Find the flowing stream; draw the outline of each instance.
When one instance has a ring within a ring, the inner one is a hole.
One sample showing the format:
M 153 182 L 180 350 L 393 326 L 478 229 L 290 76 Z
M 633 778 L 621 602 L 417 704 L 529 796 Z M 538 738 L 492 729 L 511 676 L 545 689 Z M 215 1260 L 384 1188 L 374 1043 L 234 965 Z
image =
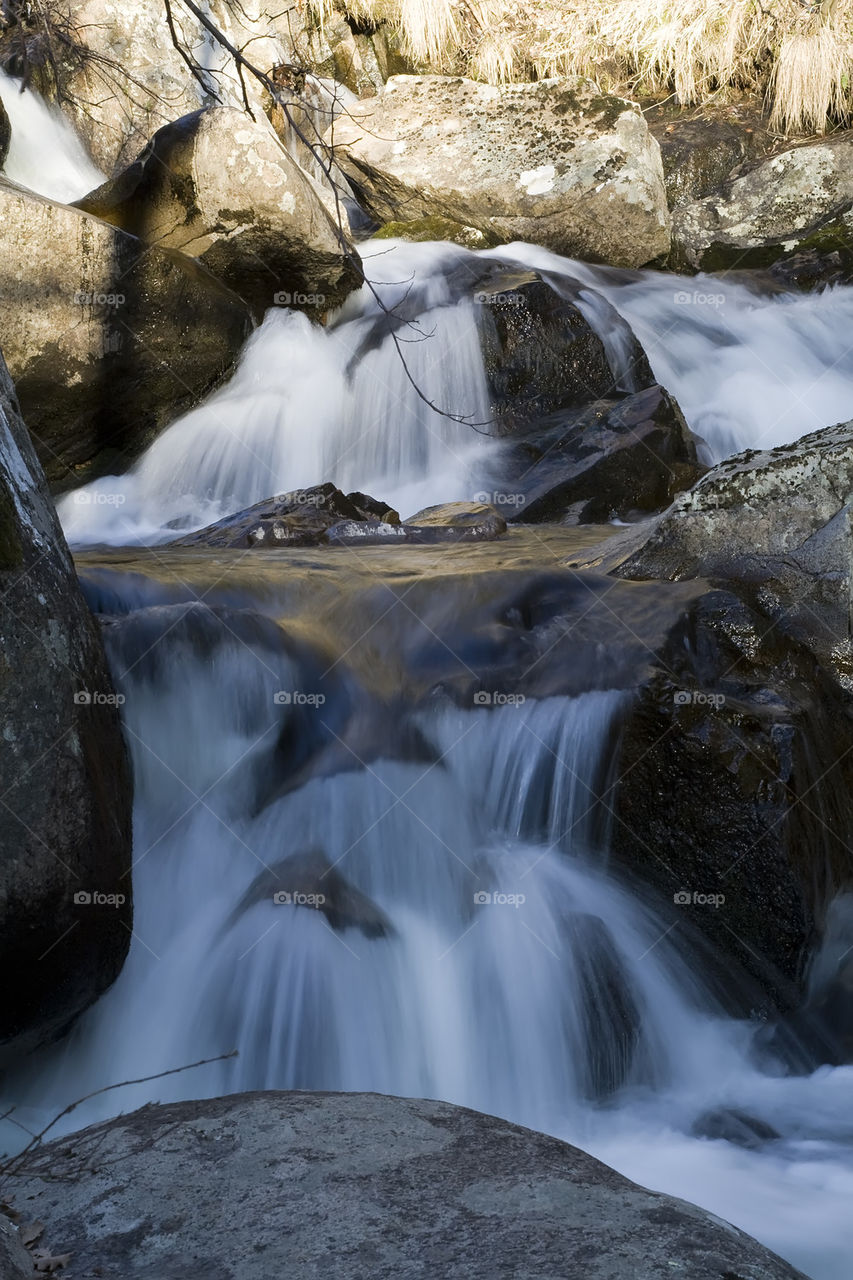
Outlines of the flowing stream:
M 227 618 L 204 605 L 179 564 L 169 588 L 169 552 L 129 553 L 126 566 L 83 572 L 91 600 L 112 619 L 105 633 L 135 769 L 135 932 L 123 974 L 64 1040 L 6 1077 L 3 1092 L 22 1124 L 37 1125 L 70 1101 L 105 1086 L 238 1049 L 237 1058 L 92 1098 L 63 1122 L 65 1131 L 150 1101 L 259 1088 L 367 1090 L 449 1099 L 554 1133 L 579 1144 L 643 1184 L 690 1198 L 746 1229 L 819 1280 L 848 1280 L 853 1252 L 853 1067 L 823 1067 L 805 1076 L 771 1052 L 759 1026 L 725 1016 L 703 980 L 701 954 L 654 901 L 622 882 L 608 865 L 605 791 L 615 735 L 630 691 L 612 689 L 464 710 L 440 695 L 408 712 L 386 708 L 379 735 L 365 727 L 357 749 L 341 740 L 344 708 L 359 707 L 367 725 L 378 693 L 355 667 L 345 639 L 320 663 L 294 610 L 286 560 L 262 592 L 240 566 L 218 562 L 218 592 L 234 611 Z M 486 259 L 538 270 L 554 282 L 580 283 L 587 317 L 604 339 L 618 380 L 626 320 L 644 344 L 656 375 L 677 397 L 710 458 L 784 442 L 853 414 L 852 288 L 811 295 L 759 294 L 742 283 L 591 267 L 521 244 L 478 256 L 450 245 L 367 245 L 371 277 L 385 302 L 406 310 L 400 333 L 412 377 L 434 404 L 468 420 L 451 421 L 415 395 L 373 296 L 363 289 L 324 330 L 291 311 L 273 310 L 252 337 L 232 382 L 164 432 L 128 476 L 105 478 L 62 500 L 61 515 L 72 544 L 154 544 L 276 492 L 325 481 L 374 493 L 409 514 L 427 503 L 469 496 L 497 474 L 500 447 L 475 426 L 488 420 L 487 383 L 478 341 L 475 287 Z M 378 663 L 373 678 L 400 693 L 407 673 Z M 386 594 L 378 585 L 365 633 L 384 625 Z M 326 734 L 324 751 L 309 749 L 319 720 Z
M 105 175 L 94 165 L 82 142 L 58 109 L 51 107 L 37 94 L 27 88 L 22 93 L 20 82 L 0 70 L 0 96 L 11 125 L 10 147 L 2 172 L 6 178 L 39 194 L 61 202 L 70 202 L 81 198 L 105 181 Z

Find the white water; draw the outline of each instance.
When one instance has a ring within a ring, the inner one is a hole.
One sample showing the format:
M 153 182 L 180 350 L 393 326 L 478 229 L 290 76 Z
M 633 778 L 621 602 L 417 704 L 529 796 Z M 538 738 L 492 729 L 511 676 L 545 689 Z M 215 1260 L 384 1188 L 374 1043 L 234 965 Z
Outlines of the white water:
M 37 94 L 30 89 L 20 92 L 20 82 L 0 70 L 0 96 L 10 121 L 12 131 L 9 152 L 2 170 L 4 176 L 20 185 L 49 198 L 66 203 L 79 199 L 105 181 L 105 176 L 93 163 L 80 139 L 58 109 L 51 107 Z
M 771 447 L 853 416 L 852 287 L 839 287 L 819 294 L 759 296 L 741 284 L 701 277 L 691 280 L 651 272 L 625 273 L 566 260 L 533 246 L 516 244 L 484 255 L 445 245 L 375 241 L 363 248 L 369 275 L 386 306 L 399 308 L 408 322 L 396 330 L 414 383 L 437 408 L 465 418 L 467 423 L 454 422 L 427 406 L 409 381 L 391 337 L 378 338 L 379 305 L 366 287 L 353 296 L 328 330 L 313 326 L 296 312 L 273 310 L 251 340 L 232 382 L 165 432 L 129 475 L 104 479 L 62 502 L 60 512 L 69 539 L 77 544 L 161 541 L 174 536 L 174 527 L 198 527 L 278 492 L 332 480 L 345 490 L 360 489 L 395 505 L 404 517 L 431 503 L 467 497 L 493 486 L 496 446 L 475 424 L 489 423 L 488 392 L 477 333 L 476 279 L 484 257 L 517 263 L 583 284 L 586 316 L 606 341 L 617 381 L 621 339 L 602 314 L 608 301 L 631 325 L 644 345 L 658 379 L 674 393 L 711 462 L 739 449 Z
M 625 695 L 603 692 L 487 711 L 437 707 L 420 725 L 441 755 L 438 764 L 386 762 L 310 782 L 252 816 L 253 770 L 269 758 L 285 710 L 274 702 L 275 689 L 299 687 L 300 673 L 285 656 L 232 641 L 202 659 L 175 632 L 146 671 L 147 639 L 133 647 L 112 644 L 112 664 L 121 681 L 136 780 L 134 933 L 129 957 L 117 982 L 60 1046 L 41 1053 L 5 1082 L 5 1101 L 17 1101 L 16 1118 L 32 1128 L 90 1090 L 237 1049 L 239 1058 L 92 1099 L 64 1121 L 59 1133 L 144 1103 L 261 1087 L 360 1090 L 445 1098 L 551 1132 L 582 1145 L 644 1184 L 692 1198 L 746 1229 L 820 1280 L 847 1280 L 853 1239 L 853 1069 L 824 1069 L 806 1079 L 754 1065 L 751 1027 L 722 1018 L 702 985 L 685 936 L 608 874 L 591 820 L 608 734 Z M 242 912 L 234 910 L 263 868 L 318 846 L 390 919 L 394 935 L 370 939 L 354 928 L 335 933 L 316 909 L 274 905 L 268 892 Z M 782 1136 L 759 1152 L 690 1136 L 692 1124 L 708 1111 L 732 1105 L 776 1127 Z M 524 898 L 513 905 L 493 900 L 498 892 Z

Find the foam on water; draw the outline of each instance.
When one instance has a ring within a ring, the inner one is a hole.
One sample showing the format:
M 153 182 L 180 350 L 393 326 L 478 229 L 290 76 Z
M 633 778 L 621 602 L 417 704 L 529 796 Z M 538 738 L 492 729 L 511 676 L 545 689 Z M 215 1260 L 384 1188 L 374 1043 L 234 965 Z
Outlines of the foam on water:
M 370 491 L 408 515 L 433 502 L 455 500 L 492 487 L 497 446 L 490 437 L 489 393 L 479 340 L 476 286 L 486 257 L 538 270 L 555 282 L 583 286 L 579 303 L 606 346 L 616 386 L 631 376 L 625 330 L 614 326 L 611 307 L 631 325 L 648 353 L 655 375 L 677 398 L 711 462 L 742 448 L 769 448 L 853 416 L 853 359 L 847 338 L 853 323 L 853 287 L 839 287 L 812 295 L 760 294 L 740 283 L 593 267 L 520 243 L 479 255 L 451 245 L 374 241 L 362 248 L 373 290 L 363 286 L 325 330 L 290 310 L 272 310 L 251 340 L 230 383 L 163 433 L 128 476 L 107 478 L 64 500 L 59 511 L 69 539 L 77 545 L 168 540 L 177 528 L 198 527 L 278 492 L 332 480 L 345 490 Z M 382 314 L 380 302 L 399 317 L 393 324 Z

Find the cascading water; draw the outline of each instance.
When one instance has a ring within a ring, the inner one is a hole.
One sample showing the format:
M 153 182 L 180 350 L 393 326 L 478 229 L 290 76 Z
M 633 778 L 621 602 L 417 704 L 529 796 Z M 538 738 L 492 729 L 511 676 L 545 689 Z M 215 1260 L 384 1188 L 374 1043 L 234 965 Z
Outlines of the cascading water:
M 740 448 L 769 448 L 853 415 L 853 361 L 846 336 L 853 324 L 853 287 L 839 287 L 812 295 L 759 294 L 742 283 L 592 267 L 522 244 L 479 255 L 455 246 L 376 241 L 362 247 L 369 277 L 381 302 L 400 316 L 391 335 L 377 297 L 365 287 L 351 298 L 326 330 L 312 325 L 300 314 L 273 310 L 252 338 L 232 382 L 168 429 L 128 475 L 103 479 L 62 503 L 60 513 L 70 541 L 82 544 L 168 540 L 177 528 L 197 527 L 278 492 L 333 479 L 341 488 L 373 492 L 408 516 L 431 502 L 454 500 L 493 487 L 497 443 L 489 437 L 489 394 L 478 334 L 476 288 L 487 259 L 538 270 L 556 284 L 582 285 L 578 302 L 605 343 L 616 386 L 624 380 L 626 330 L 614 324 L 614 308 L 638 334 L 659 380 L 674 394 L 712 462 Z
M 118 619 L 105 629 L 111 664 L 122 693 L 136 786 L 133 942 L 122 975 L 61 1045 L 41 1052 L 3 1083 L 19 1122 L 33 1128 L 90 1091 L 234 1050 L 239 1057 L 92 1098 L 62 1123 L 67 1130 L 146 1102 L 258 1088 L 361 1090 L 444 1098 L 555 1133 L 585 1147 L 647 1185 L 691 1197 L 742 1226 L 822 1280 L 846 1277 L 853 1234 L 848 1212 L 853 1183 L 853 1069 L 823 1069 L 807 1079 L 790 1076 L 754 1048 L 755 1029 L 724 1017 L 703 985 L 689 944 L 658 911 L 609 873 L 602 846 L 607 830 L 597 798 L 608 785 L 608 747 L 627 695 L 613 691 L 463 710 L 442 699 L 416 715 L 420 759 L 354 753 L 347 767 L 328 772 L 310 752 L 313 716 L 340 742 L 345 708 L 367 716 L 370 696 L 340 657 L 319 670 L 270 618 L 281 606 L 247 597 L 238 603 L 265 609 L 268 619 L 253 623 L 194 604 L 148 610 L 133 581 L 112 575 Z M 695 1136 L 710 1118 L 731 1112 L 749 1117 L 763 1135 L 755 1150 Z M 309 742 L 297 788 L 275 786 L 289 755 Z
M 21 83 L 0 70 L 0 96 L 11 125 L 10 147 L 3 169 L 4 177 L 39 194 L 61 202 L 70 202 L 82 197 L 105 181 L 105 176 L 93 163 L 72 127 L 57 109 L 51 107 L 29 88 L 21 92 Z

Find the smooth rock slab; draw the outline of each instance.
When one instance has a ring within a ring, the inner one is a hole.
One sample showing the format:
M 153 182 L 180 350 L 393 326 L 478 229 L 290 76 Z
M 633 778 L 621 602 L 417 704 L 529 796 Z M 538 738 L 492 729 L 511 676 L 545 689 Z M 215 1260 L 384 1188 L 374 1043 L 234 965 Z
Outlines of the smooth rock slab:
M 71 1251 L 74 1280 L 181 1280 L 201 1274 L 208 1280 L 306 1280 L 320 1276 L 353 1280 L 464 1276 L 468 1280 L 575 1278 L 586 1280 L 795 1280 L 803 1275 L 742 1232 L 694 1205 L 640 1188 L 590 1156 L 555 1139 L 449 1104 L 376 1095 L 266 1092 L 147 1108 L 52 1143 L 39 1154 L 31 1177 L 15 1179 L 15 1196 L 46 1226 L 45 1239 L 53 1250 Z

